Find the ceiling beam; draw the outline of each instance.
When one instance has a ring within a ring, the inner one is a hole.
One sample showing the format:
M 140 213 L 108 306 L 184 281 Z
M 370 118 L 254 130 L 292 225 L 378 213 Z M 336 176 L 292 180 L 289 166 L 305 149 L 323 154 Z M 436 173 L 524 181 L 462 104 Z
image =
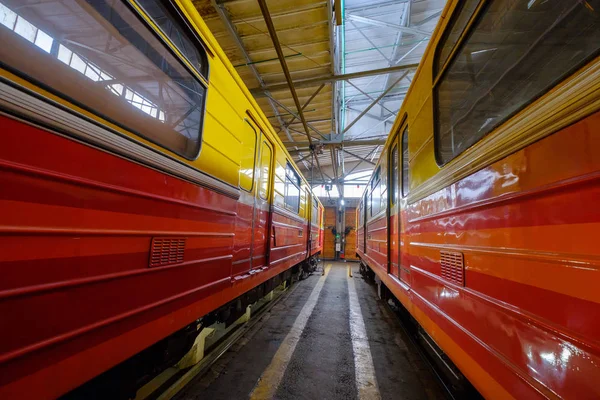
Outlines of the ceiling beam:
M 265 0 L 258 0 L 259 5 L 272 41 L 274 46 L 282 68 L 297 110 L 299 119 L 301 120 L 308 140 L 310 151 L 314 151 L 312 138 L 310 134 L 309 128 L 304 115 L 303 110 L 296 92 L 296 90 L 282 49 L 267 5 Z M 323 179 L 323 175 L 320 163 L 318 157 L 314 157 L 322 177 Z
M 345 186 L 364 185 L 368 184 L 368 180 L 354 180 L 346 181 L 342 179 L 341 179 L 336 183 L 339 185 Z M 325 185 L 331 185 L 333 181 L 321 180 L 314 180 L 312 184 L 313 188 L 314 186 Z
M 375 8 L 379 8 L 389 6 L 393 6 L 408 2 L 413 0 L 391 0 L 389 1 L 380 3 L 376 3 L 367 5 L 363 5 L 354 7 L 346 7 L 345 10 L 347 12 L 354 12 L 363 11 Z
M 434 13 L 415 24 L 413 25 L 418 26 L 419 26 L 424 24 L 434 19 L 438 18 L 441 14 L 443 10 L 444 9 L 440 9 L 439 11 L 434 12 Z
M 405 89 L 401 89 L 401 91 L 396 91 L 400 88 L 396 87 L 396 89 L 383 98 L 379 103 L 387 103 L 391 101 L 403 100 L 406 95 L 408 91 L 408 87 Z M 363 104 L 369 104 L 373 101 L 371 99 L 364 97 L 366 98 L 351 100 L 353 101 L 349 103 L 345 102 L 353 107 Z
M 296 164 L 298 164 L 303 161 L 309 158 L 309 157 L 313 157 L 315 155 L 312 152 L 296 160 Z
M 342 17 L 342 9 L 341 0 L 334 0 L 335 8 L 335 16 L 336 26 L 339 26 L 343 24 Z M 327 1 L 330 2 L 329 0 Z
M 345 149 L 342 149 L 342 151 L 358 159 L 368 163 L 374 166 L 375 166 L 375 163 L 371 161 L 364 157 L 360 156 Z
M 288 8 L 275 12 L 271 13 L 272 18 L 285 17 L 293 17 L 299 14 L 322 9 L 323 5 L 322 3 L 312 2 L 314 3 L 303 5 L 294 5 L 292 9 Z M 262 23 L 264 20 L 262 15 L 251 15 L 253 16 L 238 17 L 232 19 L 232 23 L 237 24 L 247 24 Z M 221 2 L 217 0 L 217 4 Z
M 213 6 L 234 42 L 243 56 L 249 68 L 262 89 L 265 87 L 264 80 L 256 68 L 236 29 L 231 21 L 229 13 L 223 5 L 224 2 L 219 0 L 210 0 Z M 269 105 L 273 111 L 277 121 L 285 133 L 287 138 L 293 143 L 294 141 L 289 129 L 284 123 L 283 119 L 279 111 L 271 97 L 269 92 L 267 90 L 265 93 L 268 99 Z M 301 161 L 307 169 L 309 169 L 305 159 Z M 295 147 L 292 143 L 289 147 Z
M 296 117 L 300 119 L 302 124 L 306 124 L 307 128 L 311 129 L 316 133 L 323 138 L 325 138 L 325 136 L 318 129 L 314 127 L 308 122 L 304 119 L 304 115 L 301 108 L 299 109 L 300 111 L 300 115 L 296 113 L 288 107 L 286 106 L 282 103 L 274 98 L 269 94 L 268 97 L 278 105 L 281 107 L 291 115 Z M 290 125 L 281 125 L 284 129 L 288 127 Z M 309 135 L 310 137 L 310 135 L 307 131 L 307 135 Z M 301 114 L 301 119 L 300 117 Z
M 396 112 L 392 112 L 388 114 L 387 115 L 379 116 L 369 113 L 365 114 L 364 117 L 367 117 L 377 121 L 380 122 L 388 121 L 390 118 L 396 116 Z M 359 113 L 361 112 L 361 110 L 352 108 L 351 107 L 347 107 L 348 110 L 353 111 Z
M 330 120 L 330 118 L 321 118 L 319 119 L 307 120 L 307 124 L 308 122 L 310 128 L 310 124 L 317 123 L 329 122 Z M 290 123 L 288 126 L 296 125 L 300 123 L 301 122 L 292 122 L 294 123 Z M 323 135 L 322 138 L 325 139 L 327 138 Z
M 324 141 L 314 142 L 312 143 L 324 146 L 340 146 L 347 147 L 362 146 L 366 146 L 385 145 L 387 138 L 383 138 L 381 139 L 357 140 L 351 141 L 343 140 L 345 141 L 337 140 L 330 140 Z M 309 142 L 303 141 L 305 142 L 283 142 L 284 146 L 297 146 L 300 148 L 305 148 L 310 146 Z
M 224 1 L 210 0 L 213 6 L 234 42 L 242 54 L 248 66 L 261 88 L 265 88 L 265 84 L 264 81 L 256 68 L 245 47 L 240 36 L 231 21 L 227 11 L 223 5 Z M 268 98 L 269 104 L 273 111 L 280 125 L 284 130 L 289 140 L 293 142 L 292 136 L 286 128 L 279 112 L 273 101 L 271 99 L 267 90 L 266 94 Z
M 305 103 L 302 107 L 303 111 L 319 93 L 325 86 L 325 84 L 322 84 L 310 97 Z M 297 117 L 297 115 L 294 115 L 291 119 L 286 122 L 285 121 L 285 126 L 290 126 L 293 122 Z
M 426 31 L 415 28 L 399 25 L 369 18 L 356 15 L 349 14 L 347 18 L 353 21 L 375 26 L 392 28 L 399 31 L 411 34 L 429 37 L 431 33 Z
M 359 33 L 384 59 L 388 62 L 388 66 L 392 64 L 392 62 L 382 51 L 362 30 L 359 26 L 358 26 L 352 21 L 350 21 L 350 23 Z
M 348 84 L 355 88 L 358 91 L 372 101 L 375 101 L 375 98 L 374 98 L 370 95 L 351 82 L 349 81 L 348 80 Z M 390 113 L 394 113 L 395 112 L 386 107 L 382 104 L 381 107 Z
M 394 113 L 390 113 L 389 115 L 385 117 L 376 124 L 372 125 L 367 129 L 352 137 L 353 142 L 359 138 L 359 137 L 382 125 L 383 123 L 384 127 L 384 132 L 388 132 L 385 126 L 385 123 L 389 121 L 391 119 L 397 115 Z
M 365 158 L 360 160 L 347 174 L 342 177 L 342 180 L 353 173 L 365 160 L 379 149 L 379 146 L 376 146 L 369 152 Z
M 416 69 L 419 65 L 414 63 L 413 64 L 399 65 L 385 68 L 363 71 L 344 74 L 319 77 L 295 81 L 293 83 L 296 88 L 310 86 L 315 86 L 320 84 L 353 79 L 376 75 L 387 74 L 393 72 Z M 271 92 L 289 89 L 287 83 L 269 84 L 262 88 L 255 88 L 251 89 L 252 94 L 257 97 L 264 96 L 264 91 L 271 91 Z
M 345 147 L 363 146 L 384 145 L 388 139 L 385 138 L 381 139 L 358 140 L 352 141 L 334 141 L 336 140 L 316 142 L 314 143 L 325 146 L 338 145 L 336 146 L 342 145 Z M 310 143 L 306 142 L 283 142 L 284 145 L 295 145 L 299 147 L 308 147 Z
M 410 17 L 411 7 L 411 0 L 404 5 L 402 13 L 399 22 L 401 26 L 408 26 L 408 22 Z M 403 33 L 402 31 L 398 31 L 395 38 L 394 45 L 392 53 L 392 60 L 397 60 L 401 42 Z M 404 59 L 408 54 L 404 54 L 398 61 L 391 61 L 388 65 L 390 67 L 399 63 L 401 59 Z M 388 86 L 391 75 L 388 75 L 385 80 L 384 88 Z
M 342 133 L 343 134 L 345 133 L 363 117 L 363 116 L 392 90 L 394 86 L 408 74 L 408 71 L 406 71 L 398 78 L 382 93 L 368 106 L 349 124 L 345 128 Z

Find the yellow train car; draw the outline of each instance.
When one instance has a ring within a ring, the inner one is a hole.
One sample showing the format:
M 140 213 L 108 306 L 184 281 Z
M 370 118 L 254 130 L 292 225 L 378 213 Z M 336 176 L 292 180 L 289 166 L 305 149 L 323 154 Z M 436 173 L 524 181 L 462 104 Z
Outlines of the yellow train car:
M 1 0 L 0 15 L 0 263 L 0 398 L 57 398 L 100 374 L 120 377 L 109 381 L 95 379 L 94 396 L 108 398 L 131 394 L 160 367 L 172 365 L 188 350 L 207 321 L 232 318 L 251 301 L 312 263 L 320 251 L 312 241 L 311 230 L 322 222 L 322 207 L 267 120 L 190 1 L 108 1 L 74 0 L 65 2 Z
M 358 255 L 417 321 L 422 338 L 451 361 L 486 398 L 599 398 L 600 352 L 600 299 L 597 288 L 600 281 L 600 251 L 596 241 L 600 232 L 600 216 L 596 205 L 600 196 L 600 137 L 598 133 L 600 118 L 600 1 L 481 1 L 448 1 L 402 106 L 358 212 L 360 242 Z

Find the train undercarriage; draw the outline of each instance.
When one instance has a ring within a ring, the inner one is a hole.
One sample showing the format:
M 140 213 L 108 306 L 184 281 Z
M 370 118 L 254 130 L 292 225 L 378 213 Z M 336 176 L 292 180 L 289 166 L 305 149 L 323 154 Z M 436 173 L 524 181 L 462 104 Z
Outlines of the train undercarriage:
M 386 302 L 388 306 L 399 319 L 402 327 L 404 331 L 429 365 L 434 374 L 436 375 L 449 397 L 459 399 L 484 399 L 447 355 L 443 351 L 404 306 L 394 295 L 391 290 L 387 287 L 370 267 L 361 261 L 359 270 L 363 278 L 377 285 L 377 292 L 380 299 Z
M 104 399 L 127 400 L 137 398 L 139 390 L 168 368 L 173 368 L 183 371 L 200 362 L 205 355 L 239 325 L 247 321 L 251 313 L 250 308 L 267 303 L 273 299 L 273 293 L 276 289 L 287 290 L 293 283 L 306 278 L 316 271 L 319 262 L 318 253 L 301 263 L 259 285 L 242 295 L 151 346 L 63 396 L 63 400 L 86 399 Z

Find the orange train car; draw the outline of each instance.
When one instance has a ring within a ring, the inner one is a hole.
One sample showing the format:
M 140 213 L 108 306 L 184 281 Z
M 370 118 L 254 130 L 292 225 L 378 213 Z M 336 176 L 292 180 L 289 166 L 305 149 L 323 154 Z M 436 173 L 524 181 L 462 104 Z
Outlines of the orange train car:
M 213 320 L 229 320 L 254 299 L 311 264 L 322 249 L 323 208 L 190 1 L 1 0 L 0 9 L 0 301 L 0 399 L 32 399 L 57 398 L 97 376 L 109 377 L 93 395 L 102 398 L 130 397 L 159 367 L 173 365 L 192 345 L 199 329 Z
M 359 242 L 357 252 L 362 261 L 412 316 L 429 342 L 437 346 L 485 398 L 600 398 L 600 246 L 600 213 L 597 208 L 600 198 L 600 1 L 453 1 L 449 1 L 433 34 L 357 212 Z

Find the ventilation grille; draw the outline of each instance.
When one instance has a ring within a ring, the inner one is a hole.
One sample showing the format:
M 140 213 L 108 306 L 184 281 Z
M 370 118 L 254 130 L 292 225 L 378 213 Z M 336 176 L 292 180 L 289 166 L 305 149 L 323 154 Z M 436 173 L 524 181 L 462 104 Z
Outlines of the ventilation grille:
M 459 252 L 442 251 L 440 252 L 441 264 L 441 276 L 447 280 L 464 287 L 464 261 L 463 254 Z
M 186 239 L 184 238 L 158 238 L 154 237 L 152 241 L 150 259 L 150 267 L 155 267 L 175 264 L 183 262 Z

